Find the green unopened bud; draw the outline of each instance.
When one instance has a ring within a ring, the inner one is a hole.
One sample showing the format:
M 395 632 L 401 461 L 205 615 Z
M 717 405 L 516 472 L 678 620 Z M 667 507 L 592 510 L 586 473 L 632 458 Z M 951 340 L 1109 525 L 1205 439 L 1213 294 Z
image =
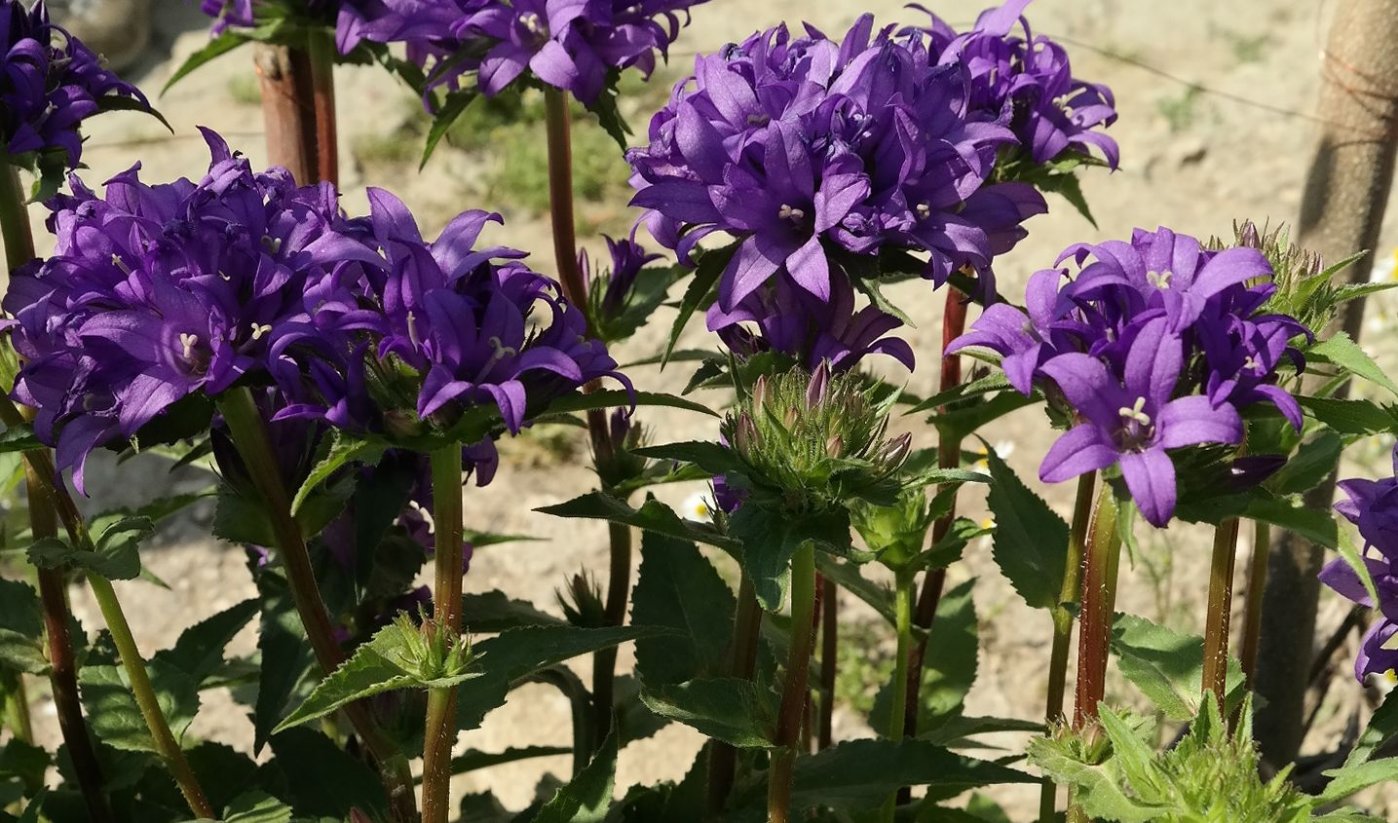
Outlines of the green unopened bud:
M 558 602 L 570 624 L 582 628 L 599 628 L 607 625 L 603 594 L 600 586 L 592 575 L 584 571 L 577 573 L 572 576 L 566 589 L 555 592 Z
M 896 569 L 906 565 L 918 556 L 923 549 L 932 520 L 924 489 L 913 488 L 901 491 L 896 503 L 886 506 L 864 503 L 853 509 L 852 522 L 870 550 L 887 566 Z
M 615 488 L 644 474 L 648 461 L 634 452 L 646 444 L 647 434 L 643 428 L 633 420 L 629 411 L 625 409 L 616 409 L 611 416 L 608 432 L 608 453 L 602 455 L 594 446 L 594 464 L 604 487 Z
M 417 626 L 406 613 L 399 613 L 394 622 L 394 626 L 402 643 L 404 666 L 421 682 L 436 681 L 460 677 L 465 674 L 472 659 L 469 640 L 463 635 L 431 619 L 425 620 Z

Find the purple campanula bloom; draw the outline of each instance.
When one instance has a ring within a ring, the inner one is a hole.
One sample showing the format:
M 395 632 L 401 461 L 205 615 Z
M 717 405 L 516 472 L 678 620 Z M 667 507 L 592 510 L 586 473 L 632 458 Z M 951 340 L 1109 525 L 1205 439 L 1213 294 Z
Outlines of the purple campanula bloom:
M 585 281 L 590 284 L 589 293 L 594 320 L 598 327 L 604 328 L 621 318 L 630 304 L 635 292 L 636 280 L 648 263 L 663 259 L 663 255 L 647 251 L 635 238 L 635 228 L 629 237 L 620 239 L 604 235 L 610 259 L 610 267 L 594 274 L 590 257 L 585 250 L 580 250 L 578 256 L 579 268 Z
M 103 67 L 97 54 L 61 28 L 52 24 L 42 1 L 29 10 L 18 0 L 0 0 L 0 148 L 11 157 L 54 151 L 64 153 L 63 167 L 73 169 L 80 163 L 82 140 L 79 129 L 83 120 L 100 111 L 105 100 L 124 97 L 149 111 L 147 100 L 140 91 Z
M 1334 509 L 1356 526 L 1365 543 L 1361 555 L 1380 599 L 1376 604 L 1355 570 L 1342 558 L 1332 559 L 1319 574 L 1323 583 L 1356 604 L 1378 609 L 1378 617 L 1365 635 L 1355 666 L 1356 677 L 1362 681 L 1369 674 L 1390 674 L 1398 665 L 1398 650 L 1392 640 L 1398 632 L 1398 476 L 1378 480 L 1354 479 L 1343 481 L 1338 486 L 1346 493 L 1347 499 L 1336 504 Z M 1398 475 L 1398 448 L 1394 455 L 1394 472 Z
M 1176 496 L 1174 466 L 1165 450 L 1206 443 L 1239 444 L 1243 437 L 1242 421 L 1234 407 L 1226 403 L 1216 407 L 1204 396 L 1171 397 L 1184 365 L 1183 342 L 1169 330 L 1165 318 L 1155 318 L 1140 329 L 1127 352 L 1122 376 L 1113 375 L 1104 361 L 1081 352 L 1058 355 L 1043 366 L 1042 372 L 1054 381 L 1081 421 L 1058 439 L 1045 456 L 1039 475 L 1045 482 L 1061 482 L 1087 472 L 1119 465 L 1127 486 L 1147 520 L 1158 527 L 1165 525 L 1173 514 Z
M 927 253 L 926 275 L 940 282 L 963 265 L 988 273 L 991 260 L 1018 240 L 1020 221 L 1045 209 L 1043 198 L 1027 186 L 987 186 L 998 149 L 1015 141 L 1008 128 L 968 111 L 964 66 L 938 66 L 922 33 L 874 32 L 872 16 L 864 15 L 839 43 L 813 31 L 795 39 L 781 26 L 697 60 L 694 75 L 677 85 L 669 105 L 651 119 L 649 145 L 627 153 L 634 170 L 635 204 L 649 210 L 645 221 L 654 235 L 686 261 L 695 243 L 718 230 L 737 239 L 736 251 L 719 281 L 719 311 L 732 313 L 753 294 L 782 274 L 817 300 L 829 302 L 837 292 L 831 281 L 854 276 L 841 263 L 840 254 L 870 258 L 887 248 Z
M 544 84 L 569 92 L 586 105 L 598 100 L 614 72 L 635 67 L 648 77 L 688 19 L 688 10 L 703 0 L 438 0 L 343 0 L 337 30 L 340 51 L 346 54 L 362 41 L 407 44 L 409 58 L 420 64 L 428 74 L 430 85 L 458 86 L 464 74 L 474 73 L 482 93 L 493 97 L 527 75 Z
M 933 19 L 928 31 L 941 63 L 966 65 L 970 79 L 971 108 L 988 113 L 997 121 L 1010 125 L 1022 149 L 1034 164 L 1046 164 L 1070 152 L 1086 155 L 1096 148 L 1111 169 L 1117 168 L 1120 153 L 1114 140 L 1097 130 L 1111 125 L 1117 117 L 1113 95 L 1106 86 L 1074 78 L 1067 50 L 1050 38 L 1034 35 L 1022 15 L 1031 0 L 1010 0 L 1003 5 L 983 12 L 972 29 L 959 35 L 948 24 L 921 6 Z M 1023 38 L 1014 33 L 1016 25 L 1023 26 Z
M 214 133 L 204 131 L 213 159 L 202 181 L 149 185 L 139 179 L 139 165 L 109 180 L 102 199 L 72 177 L 73 195 L 54 198 L 49 226 L 58 239 L 53 257 L 18 271 L 3 306 L 14 319 L 13 341 L 24 362 L 13 397 L 39 411 L 34 425 L 41 440 L 57 446 L 59 467 L 73 467 L 79 486 L 86 453 L 108 441 L 129 438 L 179 400 L 195 392 L 216 395 L 246 375 L 261 370 L 273 329 L 300 310 L 307 284 L 324 275 L 355 242 L 338 231 L 342 221 L 333 187 L 295 188 L 283 169 L 257 174 Z
M 1089 471 L 1119 465 L 1128 487 L 1148 520 L 1159 527 L 1169 520 L 1175 503 L 1174 469 L 1166 450 L 1204 443 L 1239 444 L 1242 434 L 1238 409 L 1257 403 L 1270 403 L 1299 430 L 1302 416 L 1298 403 L 1278 382 L 1288 363 L 1299 372 L 1305 363 L 1291 341 L 1310 332 L 1295 319 L 1263 309 L 1275 290 L 1268 260 L 1253 248 L 1205 249 L 1193 238 L 1161 228 L 1155 232 L 1136 230 L 1131 241 L 1071 246 L 1058 261 L 1075 261 L 1081 271 L 1071 277 L 1068 268 L 1044 270 L 1031 277 L 1023 309 L 1004 303 L 992 304 L 948 350 L 952 354 L 975 346 L 997 353 L 1010 385 L 1027 396 L 1041 383 L 1051 403 L 1071 416 L 1076 423 L 1049 451 L 1041 468 L 1041 478 L 1054 483 Z
M 335 425 L 355 429 L 393 427 L 392 415 L 411 426 L 431 417 L 447 425 L 470 406 L 488 404 L 497 407 L 507 429 L 518 433 L 530 411 L 594 379 L 615 374 L 616 365 L 601 342 L 586 338 L 582 313 L 561 301 L 555 283 L 518 262 L 524 253 L 502 247 L 476 248 L 481 229 L 499 216 L 474 210 L 455 217 L 435 242 L 425 241 L 404 204 L 385 190 L 371 189 L 370 243 L 382 253 L 380 264 L 340 270 L 348 277 L 327 284 L 323 298 L 308 299 L 307 312 L 279 329 L 272 345 L 274 376 L 297 402 L 283 413 L 323 418 Z M 394 397 L 373 397 L 374 385 L 390 396 L 399 388 L 410 393 L 410 405 L 392 408 Z M 374 398 L 361 415 L 353 406 L 359 397 Z M 546 326 L 536 315 L 536 309 L 548 315 Z

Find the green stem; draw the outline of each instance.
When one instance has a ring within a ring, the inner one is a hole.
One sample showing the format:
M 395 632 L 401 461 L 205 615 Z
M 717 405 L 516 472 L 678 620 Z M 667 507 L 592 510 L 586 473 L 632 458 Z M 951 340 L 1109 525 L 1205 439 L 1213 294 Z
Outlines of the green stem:
M 762 612 L 756 599 L 754 585 L 745 571 L 740 578 L 727 670 L 729 676 L 746 680 L 752 680 L 761 626 Z M 721 819 L 736 777 L 737 749 L 732 745 L 714 740 L 709 766 L 708 819 Z
M 769 823 L 790 823 L 790 808 L 794 765 L 798 752 L 808 693 L 808 676 L 814 639 L 815 569 L 814 546 L 808 541 L 795 551 L 792 560 L 791 589 L 791 639 L 779 712 L 769 775 L 768 809 Z
M 833 716 L 836 682 L 838 672 L 839 626 L 838 587 L 833 579 L 821 577 L 823 608 L 821 615 L 822 627 L 822 638 L 820 682 L 821 703 L 818 724 L 818 749 L 823 750 L 833 745 Z
M 33 730 L 26 684 L 22 672 L 0 673 L 0 678 L 8 675 L 12 677 L 11 686 L 8 696 L 0 695 L 0 699 L 4 705 L 4 721 L 3 726 L 9 729 L 14 737 L 26 743 L 33 744 Z
M 112 584 L 102 576 L 89 572 L 88 581 L 118 653 L 120 661 L 126 673 L 134 698 L 153 739 L 158 754 L 172 775 L 191 810 L 200 818 L 216 819 L 217 815 L 207 799 L 194 773 L 167 722 L 130 627 Z
M 574 778 L 589 763 L 595 749 L 602 744 L 592 739 L 593 721 L 593 702 L 586 688 L 579 677 L 565 666 L 554 666 L 535 673 L 526 678 L 525 682 L 536 682 L 554 686 L 569 700 L 571 712 L 573 737 L 573 755 L 572 774 Z
M 1239 522 L 1237 518 L 1231 518 L 1216 526 L 1210 570 L 1210 578 L 1205 621 L 1202 689 L 1205 694 L 1212 692 L 1222 713 L 1224 709 L 1228 655 L 1230 612 Z
M 900 569 L 895 571 L 895 620 L 897 640 L 894 671 L 891 683 L 892 691 L 889 706 L 898 707 L 905 704 L 909 683 L 909 667 L 914 641 L 912 617 L 914 592 L 916 580 L 913 573 Z M 889 712 L 886 736 L 891 741 L 901 740 L 905 733 L 905 717 L 903 712 L 893 710 Z M 896 791 L 885 800 L 880 818 L 883 823 L 891 823 L 895 818 L 898 796 Z
M 616 523 L 609 523 L 610 571 L 605 607 L 606 625 L 619 627 L 624 624 L 629 600 L 632 556 L 632 533 L 629 527 Z M 605 741 L 611 730 L 615 699 L 614 695 L 615 673 L 618 651 L 615 646 L 598 652 L 594 657 L 593 687 L 594 725 L 593 739 L 599 745 Z
M 462 467 L 461 446 L 452 443 L 431 452 L 431 465 L 435 535 L 435 585 L 433 590 L 434 622 L 437 630 L 454 643 L 461 633 L 462 578 L 464 573 L 461 547 L 463 538 Z M 457 735 L 456 715 L 457 691 L 454 687 L 429 689 L 424 749 L 422 823 L 446 823 L 450 814 L 449 790 L 452 773 L 451 758 Z
M 556 264 L 564 296 L 571 305 L 581 311 L 586 307 L 587 286 L 578 263 L 575 224 L 571 140 L 570 129 L 571 125 L 567 92 L 549 86 L 544 90 L 551 221 Z M 589 325 L 588 336 L 595 336 L 594 330 Z
M 0 199 L 0 237 L 3 241 L 8 272 L 12 274 L 35 257 L 30 223 L 26 202 L 17 169 L 0 155 Z
M 1098 715 L 1098 705 L 1105 696 L 1105 680 L 1120 555 L 1121 541 L 1117 526 L 1118 505 L 1110 484 L 1103 482 L 1098 496 L 1090 528 L 1090 538 L 1085 550 L 1082 577 L 1081 608 L 1077 687 L 1075 699 L 1074 727 L 1080 729 L 1095 722 Z
M 75 774 L 91 819 L 95 823 L 109 823 L 113 818 L 105 791 L 102 771 L 82 709 L 77 680 L 77 664 L 70 631 L 72 622 L 67 600 L 65 575 L 61 569 L 38 568 L 37 572 L 50 668 L 50 685 L 61 733 L 72 761 Z M 28 511 L 33 539 L 38 540 L 57 536 L 56 506 L 51 493 L 30 462 L 25 465 L 28 496 Z
M 1066 675 L 1074 616 L 1072 605 L 1078 602 L 1080 591 L 1080 581 L 1085 541 L 1093 504 L 1096 472 L 1088 472 L 1079 477 L 1064 569 L 1064 576 L 1057 605 L 1053 611 L 1054 627 L 1050 658 L 1048 692 L 1046 700 L 1045 723 L 1050 726 L 1063 720 L 1063 707 L 1066 688 Z M 1045 778 L 1041 791 L 1040 806 L 1040 822 L 1047 823 L 1053 819 L 1056 811 L 1057 787 L 1051 778 Z
M 1253 547 L 1249 568 L 1244 610 L 1243 628 L 1240 643 L 1240 660 L 1246 684 L 1250 689 L 1255 676 L 1262 619 L 1262 600 L 1266 583 L 1270 550 L 1271 531 L 1269 524 L 1255 520 Z
M 291 511 L 289 495 L 282 480 L 265 422 L 249 388 L 239 387 L 226 392 L 219 398 L 219 408 L 229 428 L 234 443 L 266 507 L 297 611 L 322 671 L 327 675 L 339 668 L 346 658 L 334 637 L 332 624 L 321 596 L 304 536 Z M 350 703 L 343 709 L 365 746 L 377 761 L 389 795 L 395 820 L 403 823 L 418 818 L 409 763 L 380 728 L 362 703 Z

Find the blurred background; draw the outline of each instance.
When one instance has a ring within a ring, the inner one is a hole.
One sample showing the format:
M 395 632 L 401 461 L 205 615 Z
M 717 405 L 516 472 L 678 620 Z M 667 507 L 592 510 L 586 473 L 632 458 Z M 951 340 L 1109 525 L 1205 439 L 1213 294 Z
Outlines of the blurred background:
M 1165 225 L 1200 237 L 1231 236 L 1234 219 L 1290 223 L 1298 211 L 1317 124 L 1313 112 L 1328 21 L 1325 2 L 1174 0 L 1038 0 L 1027 9 L 1031 26 L 1068 46 L 1076 76 L 1110 85 L 1121 117 L 1109 133 L 1121 143 L 1121 171 L 1085 173 L 1083 187 L 1097 227 L 1051 195 L 1050 212 L 1027 223 L 1031 235 L 996 266 L 1001 290 L 1017 300 L 1028 277 L 1070 243 L 1128 237 L 1132 228 Z M 533 266 L 551 273 L 542 100 L 528 95 L 519 104 L 477 103 L 421 172 L 417 169 L 429 120 L 414 95 L 377 67 L 342 67 L 337 74 L 344 207 L 362 214 L 367 184 L 390 188 L 411 206 L 429 237 L 461 209 L 499 210 L 507 221 L 487 238 L 534 252 Z M 152 119 L 120 113 L 92 120 L 82 176 L 93 187 L 139 159 L 148 182 L 203 175 L 208 157 L 195 125 L 210 125 L 259 165 L 265 160 L 259 90 L 250 48 L 219 58 L 160 95 L 173 70 L 208 41 L 208 22 L 192 0 L 68 0 L 54 12 L 148 94 L 176 130 L 172 136 Z M 466 582 L 468 591 L 502 590 L 558 612 L 552 593 L 578 568 L 605 569 L 606 532 L 602 525 L 552 519 L 531 511 L 590 489 L 583 437 L 576 430 L 541 427 L 503 445 L 505 463 L 491 487 L 467 493 L 468 526 L 480 530 L 534 535 L 539 540 L 493 546 L 477 552 Z M 1050 621 L 1020 604 L 981 543 L 951 570 L 949 586 L 979 578 L 960 622 L 932 640 L 963 681 L 973 675 L 967 714 L 1041 717 Z M 187 626 L 254 593 L 240 549 L 209 540 L 199 520 L 212 512 L 196 509 L 192 520 L 170 524 L 145 564 L 172 588 L 139 581 L 118 584 L 144 650 L 166 647 Z M 783 21 L 798 28 L 803 20 L 835 37 L 867 10 L 881 23 L 921 23 L 926 15 L 895 0 L 712 0 L 697 8 L 669 61 L 648 84 L 628 77 L 621 106 L 640 142 L 649 117 L 692 66 L 693 56 Z M 1209 547 L 1207 531 L 1177 527 L 1146 535 L 1124 571 L 1119 607 L 1193 633 L 1200 629 Z M 626 166 L 612 141 L 581 111 L 574 130 L 580 237 L 597 254 L 602 233 L 625 234 L 632 224 Z M 842 604 L 847 659 L 841 661 L 836 737 L 872 735 L 860 718 L 893 665 L 890 631 L 852 598 Z M 481 750 L 557 742 L 569 733 L 567 705 L 548 687 L 528 686 L 467 740 Z M 93 508 L 136 502 L 209 481 L 196 470 L 173 477 L 155 456 L 115 465 L 113 459 L 91 464 L 88 485 L 105 495 Z M 700 743 L 698 736 L 674 724 L 622 751 L 618 792 L 630 783 L 682 777 Z M 935 385 L 942 295 L 915 281 L 890 292 L 918 326 L 907 333 L 921 362 L 915 378 L 874 364 L 921 395 Z M 1333 659 L 1330 690 L 1317 702 L 1308 751 L 1331 747 L 1367 696 L 1351 675 L 1356 634 L 1351 630 Z M 1021 473 L 1031 478 L 1053 435 L 1040 411 L 1030 410 L 999 421 L 985 437 Z M 526 805 L 545 773 L 566 774 L 568 757 L 542 759 L 471 773 L 460 790 L 490 788 L 512 808 Z M 211 692 L 191 733 L 250 751 L 252 732 L 240 705 L 227 693 Z M 713 421 L 682 412 L 646 409 L 640 417 L 658 442 L 717 436 Z M 1386 368 L 1398 365 L 1392 338 L 1394 298 L 1371 299 L 1364 342 Z M 674 313 L 668 308 L 617 354 L 622 363 L 657 354 Z M 1374 476 L 1387 470 L 1390 443 L 1371 442 L 1353 450 L 1342 476 Z M 682 364 L 632 370 L 637 387 L 679 392 L 689 377 Z M 923 0 L 958 29 L 971 23 L 982 8 L 980 0 Z M 1375 278 L 1393 277 L 1398 211 L 1391 209 L 1376 256 Z M 1318 637 L 1331 636 L 1350 610 L 1327 589 L 1322 597 Z M 1013 819 L 1029 818 L 1037 787 L 995 795 Z M 660 496 L 692 511 L 702 486 L 665 488 Z M 75 589 L 75 610 L 90 631 L 101 624 L 95 608 Z M 936 442 L 919 418 L 903 418 L 895 426 L 914 432 L 917 447 Z M 1045 491 L 1065 515 L 1071 505 L 1071 483 Z M 681 346 L 712 346 L 697 322 Z M 1115 700 L 1133 700 L 1118 680 Z M 970 493 L 967 514 L 984 510 Z M 41 232 L 40 253 L 52 246 Z

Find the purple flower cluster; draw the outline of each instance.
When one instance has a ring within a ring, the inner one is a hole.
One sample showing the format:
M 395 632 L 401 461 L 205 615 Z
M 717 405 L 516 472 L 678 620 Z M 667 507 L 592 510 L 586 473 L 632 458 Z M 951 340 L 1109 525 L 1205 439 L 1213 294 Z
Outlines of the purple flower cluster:
M 589 293 L 592 300 L 595 319 L 602 326 L 619 319 L 624 313 L 634 296 L 637 278 L 648 264 L 663 258 L 661 254 L 649 252 L 635 238 L 635 229 L 628 238 L 618 239 L 604 235 L 604 239 L 607 245 L 610 267 L 594 274 L 591 260 L 585 249 L 580 251 L 578 257 L 579 269 L 585 281 L 590 284 Z
M 1074 78 L 1067 50 L 1048 37 L 1033 35 L 1022 13 L 1032 0 L 1010 0 L 1002 6 L 984 11 L 972 29 L 960 35 L 934 13 L 928 31 L 941 64 L 964 64 L 969 76 L 971 109 L 989 114 L 995 121 L 1009 125 L 1033 164 L 1046 164 L 1070 152 L 1088 156 L 1095 148 L 1113 170 L 1118 166 L 1119 154 L 1116 142 L 1098 130 L 1111 125 L 1117 117 L 1113 95 L 1106 86 Z M 1023 25 L 1024 37 L 1014 35 L 1016 23 Z
M 551 281 L 520 264 L 521 251 L 474 248 L 480 229 L 495 216 L 473 211 L 457 217 L 434 243 L 424 242 L 405 207 L 385 191 L 372 190 L 373 214 L 370 218 L 346 219 L 330 184 L 297 188 L 283 168 L 257 174 L 217 136 L 205 131 L 213 161 L 205 179 L 152 186 L 139 180 L 138 166 L 110 180 L 103 199 L 72 178 L 73 195 L 55 198 L 48 227 L 58 237 L 54 256 L 17 272 L 4 301 L 17 351 L 25 359 L 13 396 L 38 410 L 34 430 L 43 441 L 57 446 L 59 467 L 73 467 L 80 488 L 83 460 L 96 446 L 129 438 L 187 395 L 215 396 L 239 382 L 275 382 L 288 402 L 275 417 L 319 420 L 348 430 L 386 432 L 448 424 L 472 405 L 496 406 L 508 429 L 519 431 L 528 410 L 616 369 L 602 344 L 584 339 L 582 314 L 561 302 Z M 547 324 L 532 315 L 537 305 L 552 318 Z
M 64 165 L 71 169 L 80 163 L 82 139 L 78 131 L 83 120 L 100 111 L 105 99 L 127 97 L 145 109 L 149 105 L 140 91 L 103 67 L 97 55 L 61 28 L 50 23 L 43 1 L 28 10 L 20 0 L 0 0 L 0 91 L 0 145 L 10 157 L 54 151 L 65 153 Z
M 1352 479 L 1338 483 L 1349 499 L 1336 504 L 1335 510 L 1355 524 L 1364 541 L 1363 559 L 1378 595 L 1376 604 L 1356 571 L 1342 558 L 1335 558 L 1325 566 L 1320 575 L 1322 582 L 1344 597 L 1358 604 L 1379 610 L 1379 615 L 1365 635 L 1355 665 L 1355 676 L 1362 681 L 1367 674 L 1390 675 L 1398 666 L 1398 649 L 1392 641 L 1398 633 L 1398 476 L 1378 480 Z M 1398 449 L 1394 451 L 1394 473 L 1398 475 Z
M 488 96 L 497 95 L 526 74 L 549 86 L 568 91 L 586 105 L 597 101 L 613 72 L 635 67 L 648 77 L 655 68 L 657 53 L 663 57 L 686 21 L 688 9 L 704 0 L 439 0 L 343 0 L 337 34 L 340 51 L 347 54 L 362 41 L 408 44 L 409 56 L 427 71 L 430 85 L 457 85 L 465 74 L 476 74 L 479 88 Z
M 1041 479 L 1053 483 L 1118 464 L 1128 488 L 1149 523 L 1162 527 L 1173 515 L 1176 497 L 1175 471 L 1167 450 L 1204 443 L 1239 444 L 1244 436 L 1238 409 L 1261 401 L 1270 402 L 1298 429 L 1302 413 L 1295 399 L 1277 384 L 1284 360 L 1301 366 L 1300 355 L 1288 342 L 1309 332 L 1293 318 L 1261 311 L 1274 290 L 1272 267 L 1260 251 L 1247 247 L 1207 250 L 1194 238 L 1162 228 L 1154 232 L 1137 229 L 1131 240 L 1069 247 L 1057 264 L 1073 259 L 1081 269 L 1075 278 L 1065 268 L 1040 271 L 1030 279 L 1024 311 L 1003 302 L 990 306 L 948 352 L 979 346 L 1000 354 L 1007 379 L 1020 393 L 1031 394 L 1035 383 L 1050 383 L 1049 395 L 1073 413 L 1075 423 L 1049 450 L 1040 469 Z

